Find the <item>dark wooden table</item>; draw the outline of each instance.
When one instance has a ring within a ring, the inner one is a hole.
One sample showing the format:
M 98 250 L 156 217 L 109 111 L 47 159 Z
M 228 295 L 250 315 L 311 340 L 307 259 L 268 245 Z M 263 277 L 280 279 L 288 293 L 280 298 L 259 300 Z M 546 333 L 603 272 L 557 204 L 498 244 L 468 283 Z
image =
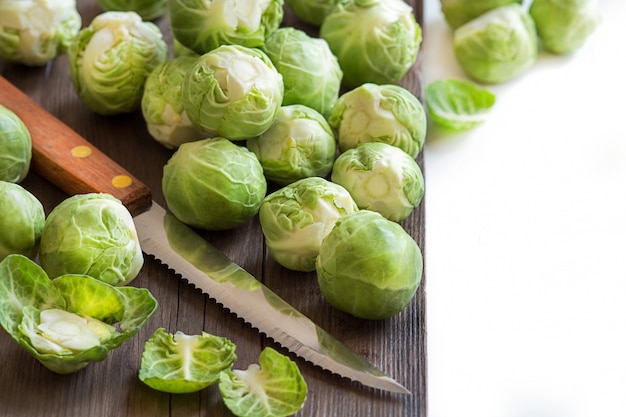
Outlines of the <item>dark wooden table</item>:
M 256 361 L 262 348 L 269 345 L 284 353 L 289 353 L 263 336 L 207 296 L 192 288 L 151 258 L 146 258 L 145 266 L 131 285 L 148 288 L 159 301 L 158 311 L 138 334 L 110 353 L 108 358 L 71 375 L 58 375 L 46 369 L 20 347 L 4 330 L 0 328 L 0 416 L 54 417 L 93 416 L 230 416 L 215 385 L 195 394 L 171 395 L 152 390 L 137 379 L 143 345 L 156 328 L 195 334 L 205 331 L 231 339 L 238 346 L 235 368 L 243 369 Z M 296 273 L 280 267 L 266 253 L 259 221 L 255 218 L 236 230 L 206 234 L 206 238 L 281 296 L 332 334 L 404 385 L 413 393 L 409 396 L 381 392 L 333 375 L 294 356 L 308 384 L 309 390 L 307 401 L 298 416 L 383 417 L 426 416 L 425 278 L 413 302 L 397 316 L 383 321 L 359 320 L 335 310 L 325 302 L 318 289 L 314 273 Z M 165 205 L 160 185 L 162 168 L 172 153 L 149 136 L 140 113 L 114 116 L 100 116 L 88 110 L 75 93 L 69 79 L 67 57 L 61 56 L 45 67 L 31 68 L 0 61 L 0 73 L 45 108 L 94 144 L 150 187 L 155 201 Z M 32 171 L 22 184 L 39 198 L 47 212 L 68 196 Z M 424 203 L 402 224 L 424 250 Z M 420 70 L 422 61 L 419 57 L 416 64 L 401 84 L 421 97 Z M 77 0 L 85 26 L 101 11 L 92 0 Z M 155 21 L 171 45 L 171 33 L 165 16 Z M 421 0 L 409 0 L 420 23 L 423 11 Z M 292 24 L 296 19 L 286 10 L 285 23 Z M 422 164 L 421 153 L 417 161 Z

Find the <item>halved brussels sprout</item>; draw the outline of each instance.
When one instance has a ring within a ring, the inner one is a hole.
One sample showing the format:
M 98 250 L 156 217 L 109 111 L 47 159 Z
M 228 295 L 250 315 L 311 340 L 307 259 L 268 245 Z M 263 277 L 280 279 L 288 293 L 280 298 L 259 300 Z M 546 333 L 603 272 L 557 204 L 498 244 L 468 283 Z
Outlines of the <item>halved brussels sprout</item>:
M 383 142 L 396 146 L 415 158 L 421 150 L 425 140 L 427 128 L 426 114 L 423 105 L 411 92 L 399 86 L 390 84 L 382 85 L 366 83 L 341 95 L 335 105 L 328 120 L 330 125 L 336 132 L 339 150 L 343 152 L 368 142 Z
M 283 18 L 283 0 L 226 0 L 218 1 L 196 0 L 169 0 L 168 7 L 170 24 L 174 37 L 183 45 L 199 54 L 203 54 L 217 48 L 222 45 L 240 45 L 248 47 L 261 47 L 269 35 L 278 28 Z
M 11 254 L 20 254 L 34 259 L 38 251 L 45 220 L 45 213 L 41 202 L 32 194 L 20 185 L 0 180 L 0 261 Z
M 166 61 L 158 66 L 151 72 L 146 81 L 141 104 L 142 114 L 146 123 L 149 134 L 156 140 L 167 148 L 174 149 L 184 143 L 205 138 L 209 135 L 196 127 L 189 119 L 183 105 L 182 96 L 182 82 L 187 71 L 196 63 L 198 57 L 186 56 L 180 56 Z
M 46 220 L 41 238 L 40 249 L 40 261 L 43 268 L 51 278 L 66 274 L 85 274 L 112 285 L 121 286 L 130 283 L 138 274 L 143 265 L 143 257 L 134 222 L 129 211 L 119 200 L 108 194 L 89 193 L 75 195 L 64 200 L 51 211 Z
M 331 180 L 336 183 L 341 185 L 349 191 L 360 209 L 367 209 L 378 212 L 388 219 L 398 222 L 406 219 L 421 202 L 424 194 L 424 179 L 420 168 L 416 161 L 405 152 L 398 148 L 388 144 L 379 142 L 369 142 L 349 150 L 340 155 L 333 166 Z
M 473 0 L 469 1 L 465 0 L 440 0 L 441 6 L 441 10 L 447 22 L 452 29 L 455 29 L 464 24 L 495 8 L 512 3 L 522 4 L 522 0 Z
M 144 20 L 152 20 L 164 15 L 167 11 L 167 4 L 168 0 L 95 0 L 98 5 L 105 11 L 133 11 L 140 15 Z
M 97 15 L 89 25 L 81 30 L 70 45 L 68 51 L 68 57 L 71 79 L 78 94 L 85 104 L 96 113 L 107 115 L 132 112 L 140 109 L 145 81 L 152 70 L 167 59 L 167 45 L 158 26 L 151 22 L 143 21 L 136 12 L 119 12 L 111 11 Z
M 2 0 L 0 4 L 0 58 L 29 66 L 42 66 L 66 51 L 70 43 L 81 27 L 82 19 L 77 9 L 75 0 Z
M 529 12 L 534 21 L 543 46 L 547 51 L 558 54 L 565 54 L 578 49 L 583 46 L 587 39 L 595 30 L 601 19 L 600 10 L 597 0 L 534 0 L 531 4 Z
M 221 137 L 216 137 L 182 144 L 166 164 L 163 171 L 162 185 L 163 193 L 170 211 L 182 222 L 192 226 L 208 230 L 223 230 L 238 227 L 256 215 L 267 190 L 267 182 L 263 174 L 263 168 L 254 154 L 246 148 Z
M 350 0 L 339 2 L 324 19 L 320 28 L 320 37 L 328 42 L 330 48 L 337 57 L 344 75 L 343 82 L 346 87 L 355 87 L 364 83 L 393 84 L 401 80 L 414 64 L 417 56 L 422 39 L 421 28 L 417 22 L 412 9 L 407 3 L 401 0 Z
M 278 71 L 282 75 L 284 87 L 283 105 L 300 104 L 313 108 L 327 118 L 333 106 L 339 96 L 343 74 L 337 59 L 333 54 L 325 40 L 307 35 L 304 31 L 289 27 L 284 27 L 275 31 L 266 41 L 263 49 L 272 61 Z
M 246 142 L 248 149 L 254 152 L 263 167 L 265 176 L 269 180 L 281 185 L 285 185 L 307 177 L 317 176 L 324 177 L 330 173 L 336 154 L 336 141 L 332 130 L 323 116 L 313 109 L 302 105 L 295 104 L 288 106 L 283 106 L 279 111 L 278 116 L 270 128 L 257 138 L 250 139 Z
M 224 137 L 231 140 L 240 140 L 258 136 L 268 129 L 275 120 L 283 99 L 283 84 L 282 77 L 266 54 L 259 49 L 245 47 L 238 45 L 224 45 L 201 56 L 193 67 L 187 72 L 182 85 L 182 97 L 185 110 L 192 123 L 202 130 L 212 135 Z
M 498 83 L 507 81 L 519 75 L 528 69 L 535 63 L 538 52 L 537 32 L 533 20 L 523 7 L 518 4 L 514 3 L 494 9 L 463 25 L 455 30 L 453 40 L 454 53 L 462 69 L 471 77 L 479 82 L 490 83 Z
M 295 182 L 284 187 L 267 196 L 262 202 L 259 212 L 259 218 L 266 244 L 273 259 L 281 265 L 289 269 L 306 272 L 315 270 L 315 262 L 322 241 L 340 217 L 359 210 L 352 197 L 344 187 L 319 177 L 310 177 Z
M 19 183 L 25 178 L 29 171 L 32 155 L 32 143 L 30 134 L 27 128 L 21 119 L 12 111 L 4 106 L 0 105 L 0 181 L 5 181 L 15 183 Z

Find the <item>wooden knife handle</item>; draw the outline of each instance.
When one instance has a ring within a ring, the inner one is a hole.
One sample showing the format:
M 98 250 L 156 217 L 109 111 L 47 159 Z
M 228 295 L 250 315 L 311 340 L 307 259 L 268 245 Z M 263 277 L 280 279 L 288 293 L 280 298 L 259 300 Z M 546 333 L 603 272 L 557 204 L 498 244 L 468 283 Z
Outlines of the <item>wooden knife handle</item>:
M 31 135 L 33 152 L 31 167 L 42 176 L 70 195 L 93 192 L 108 193 L 121 200 L 133 215 L 139 214 L 150 207 L 152 198 L 149 188 L 85 139 L 34 101 L 0 75 L 0 104 L 12 111 L 23 121 Z

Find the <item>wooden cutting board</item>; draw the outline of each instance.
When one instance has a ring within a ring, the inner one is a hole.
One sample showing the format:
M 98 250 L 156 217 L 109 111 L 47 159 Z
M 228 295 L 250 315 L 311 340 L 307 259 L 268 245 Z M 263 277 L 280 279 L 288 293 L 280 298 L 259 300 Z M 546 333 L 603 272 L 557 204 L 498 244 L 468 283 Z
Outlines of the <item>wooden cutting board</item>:
M 143 329 L 134 337 L 112 352 L 105 361 L 94 363 L 74 374 L 62 376 L 47 370 L 21 348 L 4 330 L 0 329 L 0 417 L 143 416 L 232 416 L 222 402 L 216 385 L 194 394 L 172 395 L 155 391 L 143 384 L 137 377 L 144 343 L 158 327 L 194 335 L 204 331 L 229 338 L 237 345 L 236 369 L 243 369 L 256 361 L 261 350 L 268 345 L 287 353 L 205 295 L 187 285 L 151 258 L 147 258 L 143 270 L 131 285 L 148 288 L 159 301 L 159 309 Z M 338 377 L 294 356 L 309 386 L 308 400 L 297 416 L 426 417 L 426 348 L 424 279 L 413 302 L 399 315 L 383 321 L 360 320 L 335 310 L 325 302 L 318 289 L 314 273 L 298 273 L 281 268 L 267 254 L 258 220 L 255 218 L 236 230 L 206 234 L 206 238 L 281 296 L 332 334 L 404 385 L 413 393 L 409 396 L 391 394 L 367 388 Z M 162 167 L 173 153 L 149 137 L 141 113 L 113 116 L 100 116 L 88 110 L 75 93 L 69 77 L 67 58 L 63 55 L 45 67 L 31 68 L 0 61 L 0 73 L 37 102 L 98 147 L 150 187 L 155 201 L 165 204 L 161 190 Z M 22 184 L 42 201 L 47 213 L 68 196 L 32 171 Z M 403 224 L 424 251 L 424 202 Z M 422 98 L 421 56 L 401 84 Z M 102 10 L 91 0 L 77 1 L 85 26 Z M 156 20 L 170 45 L 172 37 L 166 16 Z M 423 0 L 410 0 L 420 24 L 423 16 Z M 297 19 L 286 8 L 285 25 L 296 26 Z M 311 27 L 299 26 L 313 35 Z M 417 161 L 423 167 L 422 153 Z

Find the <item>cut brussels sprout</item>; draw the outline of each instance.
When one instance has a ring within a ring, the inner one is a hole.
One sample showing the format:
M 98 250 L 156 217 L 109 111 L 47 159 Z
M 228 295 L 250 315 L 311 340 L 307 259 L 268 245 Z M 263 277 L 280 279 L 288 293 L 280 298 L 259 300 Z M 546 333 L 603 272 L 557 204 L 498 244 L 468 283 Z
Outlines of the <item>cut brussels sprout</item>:
M 183 105 L 182 96 L 182 84 L 185 74 L 197 62 L 197 57 L 187 56 L 180 56 L 164 62 L 158 66 L 151 72 L 146 81 L 141 104 L 142 114 L 146 123 L 149 134 L 156 140 L 167 148 L 174 149 L 183 143 L 207 138 L 208 134 L 197 128 L 189 119 Z
M 69 44 L 80 29 L 82 22 L 81 17 L 77 9 L 75 0 L 2 0 L 0 4 L 0 59 L 31 66 L 42 66 L 66 52 Z
M 11 254 L 21 254 L 33 259 L 37 254 L 45 221 L 45 213 L 41 202 L 32 194 L 20 185 L 9 182 L 0 181 L 0 235 L 0 261 Z
M 233 414 L 240 417 L 283 417 L 293 415 L 303 407 L 307 397 L 308 387 L 295 362 L 270 347 L 265 347 L 259 356 L 258 364 L 252 364 L 245 370 L 239 370 L 225 371 L 220 374 L 219 387 L 224 403 Z
M 347 92 L 340 96 L 334 107 L 328 120 L 330 125 L 336 132 L 338 147 L 341 152 L 354 148 L 363 143 L 372 142 L 383 142 L 397 147 L 408 153 L 411 157 L 415 158 L 421 150 L 425 140 L 427 128 L 426 114 L 423 105 L 411 92 L 397 85 L 379 85 L 371 83 L 367 83 Z
M 288 106 L 281 107 L 277 117 L 272 126 L 259 137 L 250 139 L 246 142 L 248 149 L 254 152 L 263 167 L 266 178 L 280 185 L 285 185 L 307 177 L 324 177 L 331 172 L 336 153 L 336 141 L 332 130 L 323 116 L 313 109 L 302 105 L 295 104 Z
M 601 19 L 600 9 L 597 0 L 534 0 L 531 4 L 529 12 L 535 23 L 539 37 L 543 46 L 547 51 L 558 54 L 566 54 L 581 48 L 589 37 L 595 30 Z
M 64 275 L 51 280 L 40 266 L 24 256 L 15 254 L 7 257 L 0 263 L 0 324 L 18 343 L 44 366 L 54 372 L 64 374 L 76 372 L 92 362 L 105 360 L 109 352 L 137 333 L 157 309 L 157 301 L 147 289 L 130 287 L 115 287 L 85 275 Z
M 424 95 L 427 110 L 433 121 L 442 126 L 454 130 L 464 130 L 469 129 L 484 121 L 486 113 L 495 103 L 495 96 L 492 92 L 469 81 L 453 79 L 432 81 L 425 89 Z
M 152 20 L 164 15 L 167 11 L 167 0 L 95 0 L 98 5 L 105 11 L 133 11 L 140 15 L 145 20 Z
M 289 269 L 308 272 L 315 270 L 315 261 L 322 241 L 340 217 L 359 210 L 352 197 L 344 187 L 319 177 L 310 177 L 295 182 L 280 189 L 267 196 L 262 202 L 259 212 L 259 218 L 266 244 L 273 259 L 281 265 Z
M 12 111 L 4 106 L 0 105 L 0 181 L 5 181 L 15 183 L 19 183 L 25 178 L 29 171 L 32 155 L 32 143 L 30 134 L 27 128 L 21 119 Z
M 132 112 L 140 109 L 145 81 L 152 70 L 167 59 L 167 45 L 158 26 L 151 22 L 143 21 L 136 12 L 112 12 L 103 13 L 95 17 L 89 25 L 81 30 L 70 45 L 68 51 L 68 58 L 71 78 L 78 95 L 91 110 L 102 115 L 108 115 Z
M 263 48 L 283 78 L 284 90 L 283 105 L 300 104 L 313 108 L 327 118 L 333 106 L 339 96 L 343 74 L 336 57 L 333 54 L 325 40 L 309 36 L 303 31 L 290 27 L 284 27 L 275 31 L 267 40 Z
M 333 8 L 340 0 L 287 0 L 285 1 L 296 17 L 305 22 L 316 27 L 320 27 L 324 19 L 330 13 Z
M 183 45 L 199 54 L 203 54 L 217 48 L 222 45 L 240 45 L 248 47 L 261 47 L 269 35 L 278 28 L 283 18 L 283 0 L 222 0 L 218 1 L 196 0 L 168 0 L 169 21 L 174 37 Z
M 320 37 L 326 40 L 339 62 L 343 73 L 343 83 L 348 87 L 355 87 L 364 83 L 393 84 L 401 80 L 414 64 L 417 56 L 422 39 L 421 27 L 417 23 L 411 7 L 402 0 L 351 0 L 338 3 L 324 19 L 320 28 Z
M 187 335 L 181 332 L 173 334 L 168 333 L 162 328 L 158 328 L 145 344 L 139 372 L 139 379 L 152 388 L 161 391 L 171 393 L 189 393 L 198 391 L 207 387 L 218 381 L 220 373 L 231 368 L 236 358 L 235 351 L 235 345 L 228 339 L 203 332 L 198 335 Z
M 130 283 L 138 274 L 143 264 L 143 257 L 134 222 L 129 211 L 119 200 L 108 194 L 89 193 L 75 195 L 64 200 L 51 211 L 46 220 L 41 237 L 40 250 L 40 261 L 43 268 L 51 278 L 67 274 L 85 274 L 112 285 L 121 286 Z
M 407 218 L 420 203 L 424 194 L 424 179 L 420 168 L 416 161 L 405 152 L 394 146 L 378 142 L 372 142 L 363 144 L 340 155 L 335 162 L 332 172 L 331 181 L 341 185 L 349 191 L 360 209 L 366 209 L 378 212 L 388 219 L 399 222 Z
M 513 3 L 521 4 L 523 0 L 473 0 L 469 1 L 465 0 L 441 0 L 441 10 L 447 22 L 451 28 L 455 29 L 489 11 L 498 7 Z
M 282 77 L 266 54 L 259 49 L 227 44 L 201 56 L 185 76 L 182 87 L 182 97 L 185 110 L 192 123 L 205 132 L 232 140 L 240 140 L 258 136 L 268 129 L 274 121 L 283 100 L 283 84 Z
M 322 242 L 316 264 L 316 269 L 320 291 L 331 305 L 356 317 L 367 319 L 384 319 L 400 313 L 412 300 L 421 281 L 423 262 L 421 251 L 417 244 L 401 225 L 385 218 L 380 214 L 366 209 L 339 218 L 332 230 Z
M 514 3 L 494 9 L 463 25 L 455 30 L 453 40 L 454 53 L 462 69 L 471 77 L 479 82 L 490 83 L 500 83 L 511 79 L 519 75 L 531 67 L 536 61 L 538 50 L 537 32 L 533 20 L 523 7 L 518 4 Z
M 263 168 L 254 154 L 243 146 L 239 146 L 224 138 L 216 137 L 188 143 L 181 145 L 164 167 L 162 183 L 163 193 L 170 211 L 182 222 L 192 226 L 208 230 L 223 230 L 238 227 L 256 215 L 267 190 L 267 182 L 263 174 Z

